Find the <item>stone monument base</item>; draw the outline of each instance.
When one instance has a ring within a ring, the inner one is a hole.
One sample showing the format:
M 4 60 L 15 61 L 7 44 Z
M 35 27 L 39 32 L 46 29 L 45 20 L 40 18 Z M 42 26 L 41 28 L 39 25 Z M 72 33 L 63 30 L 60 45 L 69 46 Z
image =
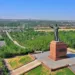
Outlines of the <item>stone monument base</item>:
M 65 43 L 57 41 L 52 41 L 50 44 L 50 54 L 49 58 L 50 58 L 55 61 L 61 59 L 68 57 L 67 56 L 67 45 Z

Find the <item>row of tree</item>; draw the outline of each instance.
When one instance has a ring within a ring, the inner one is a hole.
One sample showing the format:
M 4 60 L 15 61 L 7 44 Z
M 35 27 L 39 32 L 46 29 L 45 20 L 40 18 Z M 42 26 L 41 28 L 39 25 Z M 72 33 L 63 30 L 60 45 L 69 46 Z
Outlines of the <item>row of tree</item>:
M 27 30 L 23 32 L 14 32 L 10 33 L 11 35 L 14 39 L 15 40 L 16 40 L 22 45 L 26 47 L 28 47 L 26 48 L 30 50 L 29 51 L 41 50 L 45 51 L 49 50 L 49 46 L 51 41 L 54 40 L 54 33 L 52 32 L 36 32 L 33 30 Z M 74 36 L 75 32 L 75 31 L 62 31 L 60 32 L 59 33 L 59 37 L 60 41 L 62 41 L 66 43 L 69 47 L 74 48 L 75 48 L 75 34 Z

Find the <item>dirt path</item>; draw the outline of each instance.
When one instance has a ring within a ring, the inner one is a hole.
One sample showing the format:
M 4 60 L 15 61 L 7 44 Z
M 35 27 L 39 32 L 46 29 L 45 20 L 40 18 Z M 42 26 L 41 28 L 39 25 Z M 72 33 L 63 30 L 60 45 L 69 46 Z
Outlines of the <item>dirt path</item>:
M 55 30 L 51 29 L 40 29 L 36 30 L 35 28 L 35 31 L 40 31 L 49 32 L 53 32 Z M 75 31 L 75 29 L 59 29 L 59 31 Z

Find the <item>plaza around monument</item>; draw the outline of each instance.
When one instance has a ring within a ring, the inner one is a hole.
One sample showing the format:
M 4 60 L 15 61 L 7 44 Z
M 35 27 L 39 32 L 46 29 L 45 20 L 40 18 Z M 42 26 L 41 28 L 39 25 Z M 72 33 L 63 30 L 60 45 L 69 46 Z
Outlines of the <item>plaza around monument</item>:
M 74 65 L 75 63 L 75 53 L 69 52 L 68 50 L 67 55 L 69 58 L 67 58 L 55 61 L 49 58 L 48 55 L 51 53 L 48 51 L 46 52 L 35 54 L 32 55 L 38 60 L 42 62 L 48 67 L 53 70 L 54 70 L 64 67 L 71 65 Z
M 58 35 L 59 37 L 58 32 L 59 26 L 58 28 L 57 24 L 53 27 L 51 28 L 54 28 L 54 39 L 51 43 L 50 41 L 50 51 L 45 52 L 36 54 L 33 54 L 34 57 L 45 64 L 46 66 L 52 70 L 57 70 L 57 69 L 65 67 L 70 66 L 75 64 L 75 54 L 71 52 L 70 53 L 67 49 L 67 44 L 66 44 L 63 42 L 59 41 L 59 39 Z M 74 69 L 72 70 L 75 70 L 75 66 Z

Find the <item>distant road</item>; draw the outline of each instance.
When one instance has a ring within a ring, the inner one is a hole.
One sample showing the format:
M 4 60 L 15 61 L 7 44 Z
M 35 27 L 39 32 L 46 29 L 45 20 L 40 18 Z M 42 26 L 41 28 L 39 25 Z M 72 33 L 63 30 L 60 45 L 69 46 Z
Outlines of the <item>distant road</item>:
M 13 40 L 13 39 L 7 31 L 6 32 L 6 33 L 8 37 L 13 43 L 21 48 L 25 49 L 26 47 L 20 45 L 18 42 Z
M 35 28 L 35 31 L 39 31 L 50 32 L 55 31 L 52 29 L 40 29 L 36 30 Z M 59 29 L 59 31 L 75 31 L 75 29 Z

